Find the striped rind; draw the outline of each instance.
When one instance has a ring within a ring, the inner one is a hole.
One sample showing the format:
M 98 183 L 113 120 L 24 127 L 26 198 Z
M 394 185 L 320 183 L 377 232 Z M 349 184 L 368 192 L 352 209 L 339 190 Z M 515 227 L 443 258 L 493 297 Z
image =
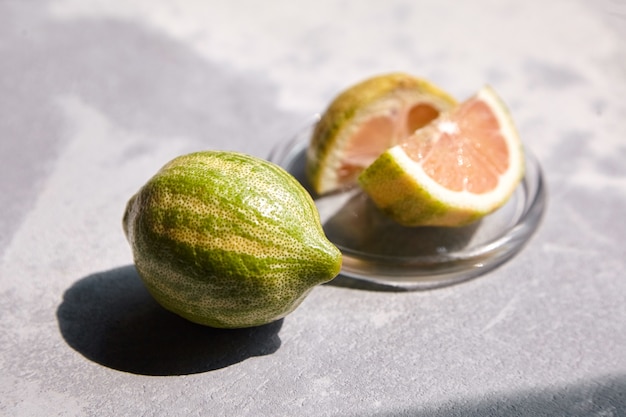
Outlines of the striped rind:
M 276 165 L 244 154 L 229 152 L 200 152 L 177 158 L 166 165 L 129 201 L 124 220 L 125 229 L 133 250 L 138 271 L 148 289 L 163 306 L 192 321 L 216 327 L 245 327 L 267 323 L 283 317 L 294 309 L 313 286 L 332 279 L 340 271 L 341 255 L 337 248 L 325 238 L 317 210 L 309 194 L 291 175 Z

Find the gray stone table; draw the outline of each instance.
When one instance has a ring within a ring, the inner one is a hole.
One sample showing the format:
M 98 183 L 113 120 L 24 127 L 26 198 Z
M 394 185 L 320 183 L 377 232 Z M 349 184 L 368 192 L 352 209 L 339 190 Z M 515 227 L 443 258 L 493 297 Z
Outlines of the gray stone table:
M 0 0 L 0 416 L 356 416 L 626 416 L 626 83 L 626 3 L 622 0 L 488 1 L 403 0 L 359 1 L 128 1 L 75 0 L 21 1 Z M 272 147 L 294 134 L 341 89 L 372 74 L 401 70 L 428 78 L 461 99 L 488 82 L 508 103 L 525 144 L 542 161 L 548 190 L 548 206 L 539 229 L 518 256 L 493 271 L 465 283 L 429 291 L 387 291 L 352 286 L 341 279 L 316 289 L 295 312 L 279 322 L 255 329 L 223 331 L 192 325 L 158 308 L 139 281 L 120 223 L 126 200 L 168 159 L 198 149 L 230 149 L 266 158 Z

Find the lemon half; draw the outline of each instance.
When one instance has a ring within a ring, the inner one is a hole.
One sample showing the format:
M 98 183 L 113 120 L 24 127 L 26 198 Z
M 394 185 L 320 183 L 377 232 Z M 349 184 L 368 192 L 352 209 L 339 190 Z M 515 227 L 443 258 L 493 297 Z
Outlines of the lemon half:
M 369 165 L 387 149 L 397 144 L 456 104 L 455 100 L 444 91 L 428 81 L 403 73 L 392 73 L 372 77 L 350 87 L 339 94 L 330 104 L 315 127 L 306 155 L 307 165 L 306 170 L 308 179 L 314 191 L 319 194 L 328 193 L 356 184 L 356 179 L 362 170 Z

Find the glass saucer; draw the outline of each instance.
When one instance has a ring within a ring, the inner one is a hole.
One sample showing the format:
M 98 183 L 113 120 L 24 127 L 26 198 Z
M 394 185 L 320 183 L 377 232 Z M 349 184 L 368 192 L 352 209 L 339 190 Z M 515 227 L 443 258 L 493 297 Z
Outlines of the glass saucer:
M 301 132 L 294 138 L 275 147 L 268 159 L 286 169 L 311 193 L 317 206 L 326 236 L 344 253 L 341 275 L 371 284 L 408 290 L 420 290 L 436 288 L 465 281 L 483 274 L 502 264 L 521 250 L 539 225 L 546 203 L 546 193 L 540 165 L 533 155 L 526 149 L 526 175 L 508 202 L 498 210 L 475 223 L 461 228 L 429 227 L 403 227 L 382 215 L 365 194 L 356 187 L 326 196 L 317 196 L 312 190 L 305 176 L 305 154 L 312 130 L 312 125 Z

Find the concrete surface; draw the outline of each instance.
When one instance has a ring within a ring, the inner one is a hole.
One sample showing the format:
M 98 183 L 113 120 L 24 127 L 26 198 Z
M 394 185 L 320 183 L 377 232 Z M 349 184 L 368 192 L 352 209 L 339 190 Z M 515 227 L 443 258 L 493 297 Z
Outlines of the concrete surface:
M 446 2 L 437 0 L 333 1 L 141 1 L 54 0 L 25 2 L 0 0 L 0 414 L 8 416 L 401 416 L 626 416 L 626 222 L 622 221 L 626 210 L 626 3 L 621 0 L 594 2 L 559 0 Z M 458 97 L 465 97 L 489 82 L 508 103 L 524 141 L 543 163 L 550 201 L 541 227 L 520 255 L 489 274 L 459 285 L 425 292 L 396 292 L 352 288 L 339 281 L 316 288 L 300 308 L 282 321 L 252 330 L 221 331 L 192 325 L 158 308 L 139 282 L 120 224 L 125 201 L 164 163 L 178 154 L 200 149 L 231 149 L 266 157 L 273 146 L 295 133 L 343 87 L 373 74 L 395 70 L 408 71 L 431 79 Z

